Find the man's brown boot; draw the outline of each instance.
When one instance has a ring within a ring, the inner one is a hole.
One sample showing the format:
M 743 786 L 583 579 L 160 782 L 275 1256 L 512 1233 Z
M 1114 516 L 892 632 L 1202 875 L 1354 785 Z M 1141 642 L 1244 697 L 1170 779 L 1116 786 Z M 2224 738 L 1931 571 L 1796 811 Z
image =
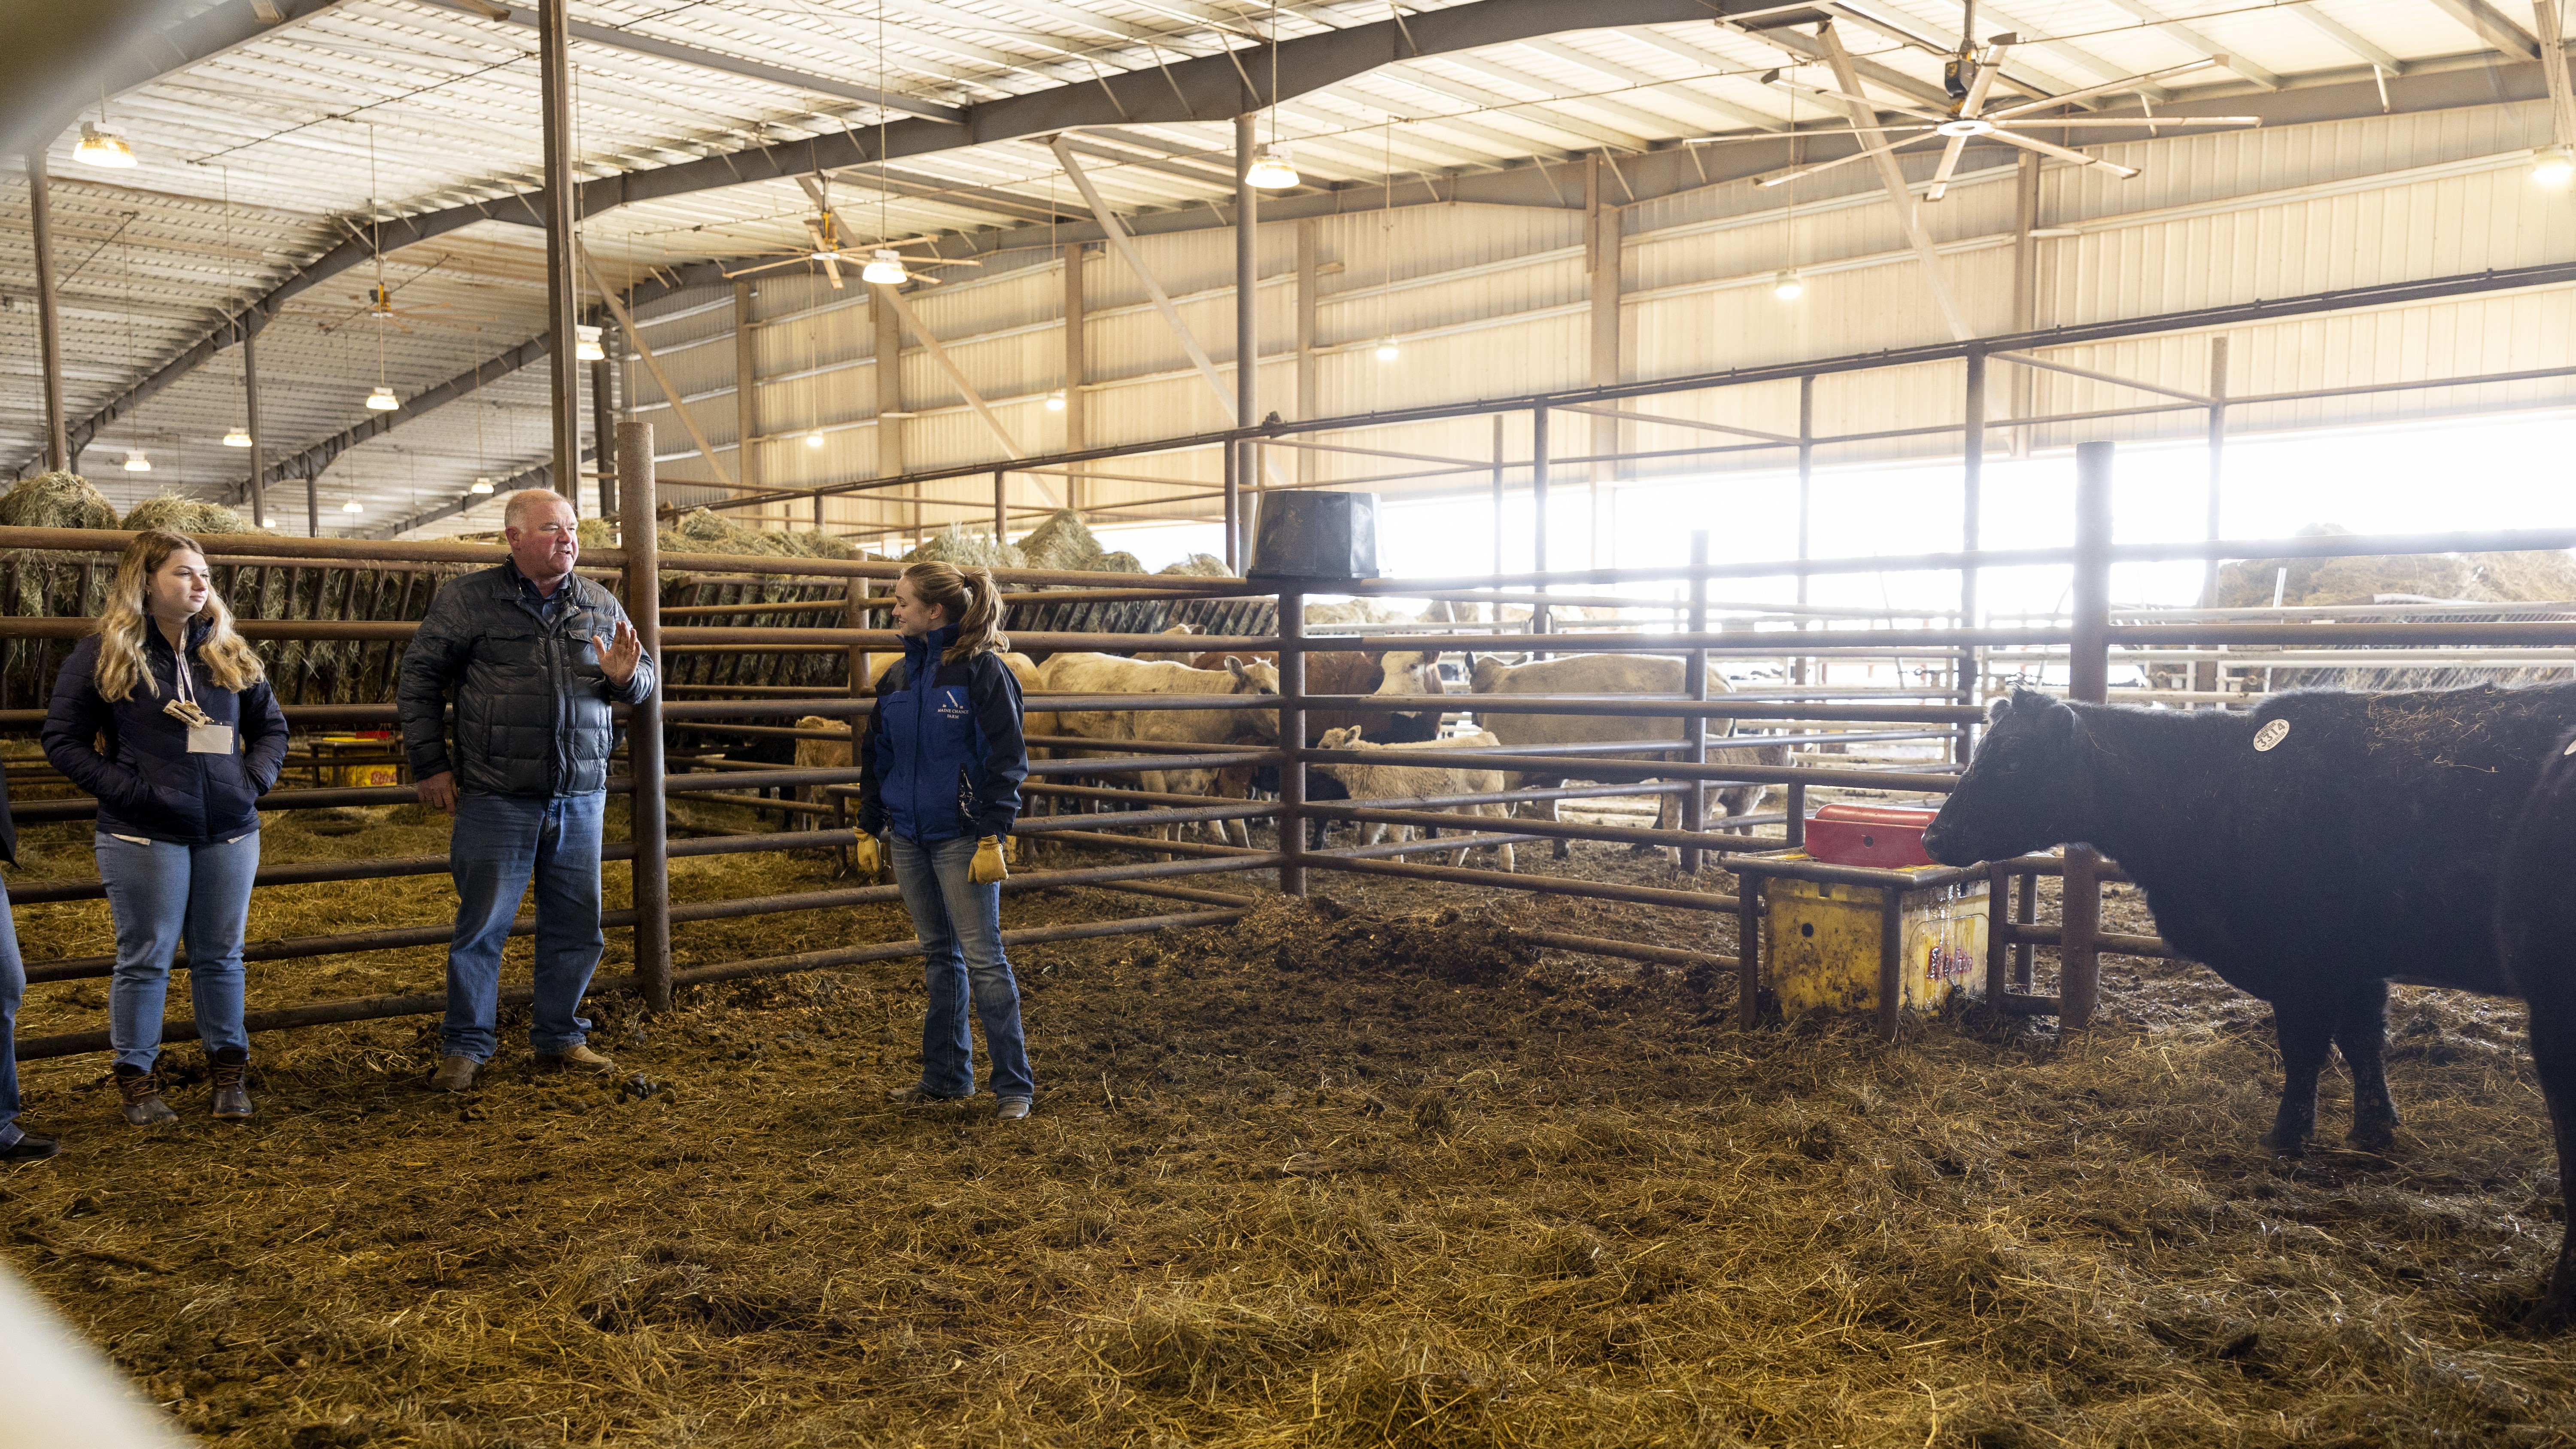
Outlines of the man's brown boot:
M 577 1044 L 561 1053 L 538 1053 L 534 1060 L 539 1070 L 548 1071 L 576 1070 L 597 1073 L 606 1073 L 615 1070 L 615 1062 L 592 1050 L 585 1044 Z
M 119 1064 L 113 1073 L 122 1100 L 124 1118 L 133 1126 L 158 1126 L 178 1121 L 177 1115 L 161 1098 L 158 1077 L 150 1071 Z
M 245 1080 L 249 1057 L 246 1049 L 225 1048 L 217 1051 L 211 1059 L 212 1083 L 212 1116 L 222 1120 L 244 1120 L 253 1116 L 253 1107 L 246 1090 Z
M 433 1088 L 450 1092 L 461 1093 L 471 1089 L 480 1064 L 472 1058 L 459 1055 L 448 1055 L 443 1058 L 431 1081 Z

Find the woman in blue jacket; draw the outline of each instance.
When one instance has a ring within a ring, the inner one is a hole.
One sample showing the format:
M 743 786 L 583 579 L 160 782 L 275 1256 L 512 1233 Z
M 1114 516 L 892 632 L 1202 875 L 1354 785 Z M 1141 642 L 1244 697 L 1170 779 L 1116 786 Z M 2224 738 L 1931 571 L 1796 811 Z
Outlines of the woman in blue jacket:
M 992 1059 L 990 1082 L 1004 1120 L 1027 1117 L 1034 1097 L 1015 983 L 1000 940 L 998 884 L 1006 876 L 1001 841 L 1014 824 L 1027 765 L 1018 685 L 1003 661 L 1002 607 L 989 572 L 929 561 L 909 567 L 896 584 L 894 614 L 905 656 L 876 680 L 876 706 L 856 746 L 862 837 L 885 836 L 887 855 L 923 950 L 928 1001 L 920 1081 L 889 1094 L 903 1102 L 963 1099 L 976 1091 L 966 1009 L 969 992 Z M 875 846 L 864 837 L 858 852 L 862 869 L 874 869 Z
M 49 762 L 98 800 L 95 853 L 114 921 L 118 953 L 110 989 L 110 1030 L 125 1118 L 137 1127 L 175 1121 L 154 1071 L 163 1030 L 167 978 L 176 948 L 184 941 L 197 1028 L 213 1068 L 213 1116 L 249 1118 L 242 948 L 249 897 L 259 858 L 257 798 L 273 787 L 285 760 L 288 730 L 256 654 L 236 633 L 197 543 L 184 535 L 154 529 L 139 534 L 125 550 L 94 633 L 79 644 L 59 673 L 41 742 Z

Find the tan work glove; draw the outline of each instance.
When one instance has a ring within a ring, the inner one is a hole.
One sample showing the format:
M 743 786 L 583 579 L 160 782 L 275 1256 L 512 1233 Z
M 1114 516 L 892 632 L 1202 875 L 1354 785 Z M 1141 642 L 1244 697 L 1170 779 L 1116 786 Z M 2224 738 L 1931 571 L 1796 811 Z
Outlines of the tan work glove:
M 996 884 L 1007 878 L 1008 870 L 1004 860 L 1002 839 L 996 835 L 981 838 L 970 866 L 970 881 L 980 885 Z
M 851 859 L 854 873 L 864 876 L 874 876 L 881 871 L 881 853 L 877 840 L 871 835 L 860 833 L 852 847 Z

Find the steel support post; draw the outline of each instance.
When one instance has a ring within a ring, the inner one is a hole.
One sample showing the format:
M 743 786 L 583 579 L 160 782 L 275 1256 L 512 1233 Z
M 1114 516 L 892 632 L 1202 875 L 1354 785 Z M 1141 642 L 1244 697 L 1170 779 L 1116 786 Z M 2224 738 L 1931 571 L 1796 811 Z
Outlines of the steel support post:
M 1987 359 L 1983 350 L 1971 350 L 1966 357 L 1961 551 L 1972 554 L 1980 548 L 1982 512 L 1982 462 L 1985 446 Z M 1960 570 L 1960 627 L 1967 629 L 1978 627 L 1980 570 L 1972 562 Z M 1980 679 L 1979 652 L 1974 645 L 1961 648 L 1956 663 L 1959 703 L 1975 704 Z M 1970 759 L 1975 741 L 1975 726 L 1962 723 L 1952 741 L 1953 762 L 1964 763 Z
M 1793 782 L 1785 787 L 1784 818 L 1784 838 L 1788 849 L 1804 849 L 1804 824 L 1806 817 L 1806 783 Z
M 1492 415 L 1491 469 L 1490 476 L 1492 523 L 1493 569 L 1498 590 L 1505 571 L 1504 548 L 1505 485 L 1504 450 L 1504 421 L 1502 413 Z
M 756 285 L 748 279 L 734 280 L 732 306 L 733 374 L 737 437 L 735 479 L 746 488 L 760 486 L 766 479 L 758 463 L 756 440 L 759 434 L 757 339 L 754 320 Z M 820 416 L 809 418 L 809 427 L 820 427 Z
M 1533 571 L 1542 574 L 1548 570 L 1548 512 L 1550 472 L 1549 453 L 1549 409 L 1541 403 L 1532 409 L 1532 442 L 1531 487 L 1533 507 Z M 1549 632 L 1549 610 L 1545 597 L 1548 588 L 1543 584 L 1538 586 L 1539 601 L 1534 605 L 1530 628 L 1533 635 Z M 1533 659 L 1547 657 L 1542 653 L 1533 653 Z
M 613 373 L 610 362 L 604 357 L 590 364 L 590 387 L 594 449 L 593 471 L 598 479 L 599 516 L 606 520 L 620 519 L 622 515 L 616 485 L 616 416 Z
M 1243 533 L 1241 521 L 1240 479 L 1242 454 L 1234 445 L 1228 444 L 1221 451 L 1222 497 L 1225 561 L 1228 571 L 1241 576 L 1244 566 L 1240 546 Z
M 549 327 L 549 383 L 554 486 L 579 509 L 580 447 L 580 381 L 577 347 L 578 272 L 574 254 L 577 183 L 573 170 L 569 72 L 569 0 L 539 0 L 538 12 L 545 237 Z
M 308 519 L 308 537 L 320 538 L 320 508 L 318 494 L 318 469 L 308 468 L 305 477 L 305 485 Z
M 27 152 L 26 169 L 30 191 L 30 226 L 37 301 L 46 425 L 45 442 L 48 471 L 69 471 L 72 466 L 65 421 L 61 339 L 53 260 L 48 171 L 45 151 L 38 149 Z
M 1247 111 L 1236 116 L 1234 126 L 1236 175 L 1235 258 L 1235 418 L 1239 426 L 1255 425 L 1263 416 L 1259 403 L 1258 270 L 1258 230 L 1259 192 L 1247 179 L 1255 148 L 1255 113 Z M 1234 456 L 1228 500 L 1228 567 L 1240 573 L 1242 507 L 1240 495 L 1243 480 L 1252 479 L 1259 493 L 1257 443 L 1247 440 L 1227 445 Z
M 1710 697 L 1708 653 L 1704 647 L 1692 650 L 1685 660 L 1684 692 L 1694 700 L 1705 701 Z M 1707 782 L 1694 779 L 1682 799 L 1682 829 L 1695 835 L 1705 829 Z M 1682 720 L 1686 762 L 1705 765 L 1707 756 L 1707 716 L 1695 714 Z M 1694 573 L 1689 585 L 1688 631 L 1695 636 L 1706 633 L 1708 584 L 1704 574 Z M 1705 530 L 1694 530 L 1691 536 L 1690 562 L 1695 571 L 1706 568 L 1709 556 L 1709 533 Z M 1685 847 L 1680 853 L 1680 869 L 1686 873 L 1696 873 L 1701 867 L 1701 852 Z
M 846 627 L 855 630 L 868 628 L 872 611 L 865 606 L 871 590 L 868 579 L 855 577 L 846 580 L 846 600 L 845 615 Z M 851 645 L 847 652 L 847 692 L 851 698 L 867 697 L 872 694 L 872 682 L 868 673 L 869 650 L 863 645 Z
M 2011 952 L 2006 912 L 2013 880 L 2013 873 L 2005 863 L 1991 863 L 1988 867 L 1988 908 L 1990 920 L 1984 975 L 1984 996 L 1990 1009 L 1999 1007 L 2010 988 L 2008 966 Z
M 672 992 L 664 747 L 660 689 L 633 707 L 627 731 L 632 787 L 632 897 L 635 915 L 634 968 L 648 1009 L 658 1012 L 670 1010 Z M 620 464 L 620 537 L 626 554 L 625 589 L 628 614 L 644 651 L 661 668 L 658 569 L 657 505 L 652 425 L 643 421 L 619 424 L 616 451 Z
M 1278 595 L 1278 666 L 1280 703 L 1277 737 L 1283 758 L 1279 768 L 1279 891 L 1290 896 L 1306 894 L 1307 819 L 1306 710 L 1306 657 L 1303 592 L 1282 592 Z
M 246 416 L 245 426 L 251 440 L 249 500 L 254 527 L 268 527 L 265 494 L 266 455 L 263 417 L 258 394 L 255 336 L 245 324 L 242 339 L 244 391 Z
M 2206 539 L 2212 543 L 2221 539 L 2223 494 L 2223 454 L 2226 423 L 2229 358 L 2229 338 L 2223 334 L 2211 337 L 2209 395 L 2213 401 L 2207 412 Z M 2219 560 L 2214 556 L 2205 562 L 2201 607 L 2216 608 Z
M 1799 418 L 1797 453 L 1796 557 L 1802 564 L 1810 558 L 1812 510 L 1812 471 L 1814 448 L 1814 392 L 1816 377 L 1810 374 L 1799 377 Z M 1809 602 L 1810 578 L 1803 570 L 1795 581 L 1795 600 L 1801 606 Z M 1807 684 L 1808 661 L 1801 657 L 1794 661 L 1791 676 L 1793 684 Z M 1808 629 L 1808 621 L 1802 618 L 1797 626 L 1801 633 Z
M 1063 282 L 1063 359 L 1061 368 L 1065 450 L 1078 451 L 1088 446 L 1085 383 L 1087 379 L 1086 306 L 1083 244 L 1075 243 L 1062 247 Z M 1084 504 L 1082 467 L 1074 464 L 1065 477 L 1066 507 L 1078 511 Z
M 992 471 L 993 495 L 993 519 L 995 531 L 994 540 L 997 551 L 1008 544 L 1008 531 L 1007 470 L 996 469 Z
M 2099 704 L 2107 698 L 2113 443 L 2097 441 L 2079 444 L 2069 680 L 2069 697 Z M 2060 944 L 2059 1019 L 2061 1031 L 2087 1027 L 2098 996 L 2099 875 L 2102 858 L 2091 847 L 2072 843 L 2065 848 L 2061 903 L 2063 930 Z

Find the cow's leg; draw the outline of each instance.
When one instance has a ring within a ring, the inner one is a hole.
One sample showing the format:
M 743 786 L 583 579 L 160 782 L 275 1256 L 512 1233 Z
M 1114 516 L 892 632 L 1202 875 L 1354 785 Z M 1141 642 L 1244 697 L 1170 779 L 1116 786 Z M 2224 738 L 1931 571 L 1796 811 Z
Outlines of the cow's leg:
M 1554 839 L 1551 849 L 1552 858 L 1561 861 L 1571 859 L 1571 840 L 1560 835 Z M 1537 802 L 1540 810 L 1537 818 L 1550 822 L 1559 821 L 1559 802 L 1553 799 Z
M 2350 1076 L 2353 1096 L 2352 1123 L 2347 1140 L 2354 1148 L 2384 1154 L 2394 1147 L 2394 1128 L 2401 1120 L 2387 1086 L 2383 1057 L 2386 1026 L 2387 982 L 2381 978 L 2353 982 L 2346 991 L 2333 1034 Z
M 2529 1005 L 2528 1036 L 2537 1076 L 2553 1120 L 2563 1204 L 2570 1196 L 2571 1173 L 2576 1173 L 2576 900 L 2564 886 L 2565 863 L 2576 846 L 2576 761 L 2561 758 L 2541 777 L 2507 848 L 2498 916 L 2500 950 L 2513 988 Z M 2558 1329 L 2576 1321 L 2576 1232 L 2564 1228 L 2555 1267 L 2526 1321 L 2534 1329 Z
M 2274 1002 L 2276 1035 L 2283 1062 L 2284 1083 L 2274 1126 L 2261 1139 L 2263 1146 L 2277 1153 L 2294 1156 L 2303 1150 L 2314 1125 L 2317 1082 L 2331 1047 L 2339 1003 L 2302 996 Z
M 2553 1120 L 2563 1200 L 2568 1195 L 2568 1173 L 2576 1164 L 2576 971 L 2572 971 L 2567 937 L 2562 936 L 2546 954 L 2541 969 L 2524 971 L 2527 976 L 2542 977 L 2526 993 L 2530 1006 L 2529 1038 L 2537 1074 Z M 2563 1227 L 2561 1247 L 2552 1273 L 2529 1317 L 2535 1328 L 2558 1328 L 2576 1320 L 2576 1232 Z

